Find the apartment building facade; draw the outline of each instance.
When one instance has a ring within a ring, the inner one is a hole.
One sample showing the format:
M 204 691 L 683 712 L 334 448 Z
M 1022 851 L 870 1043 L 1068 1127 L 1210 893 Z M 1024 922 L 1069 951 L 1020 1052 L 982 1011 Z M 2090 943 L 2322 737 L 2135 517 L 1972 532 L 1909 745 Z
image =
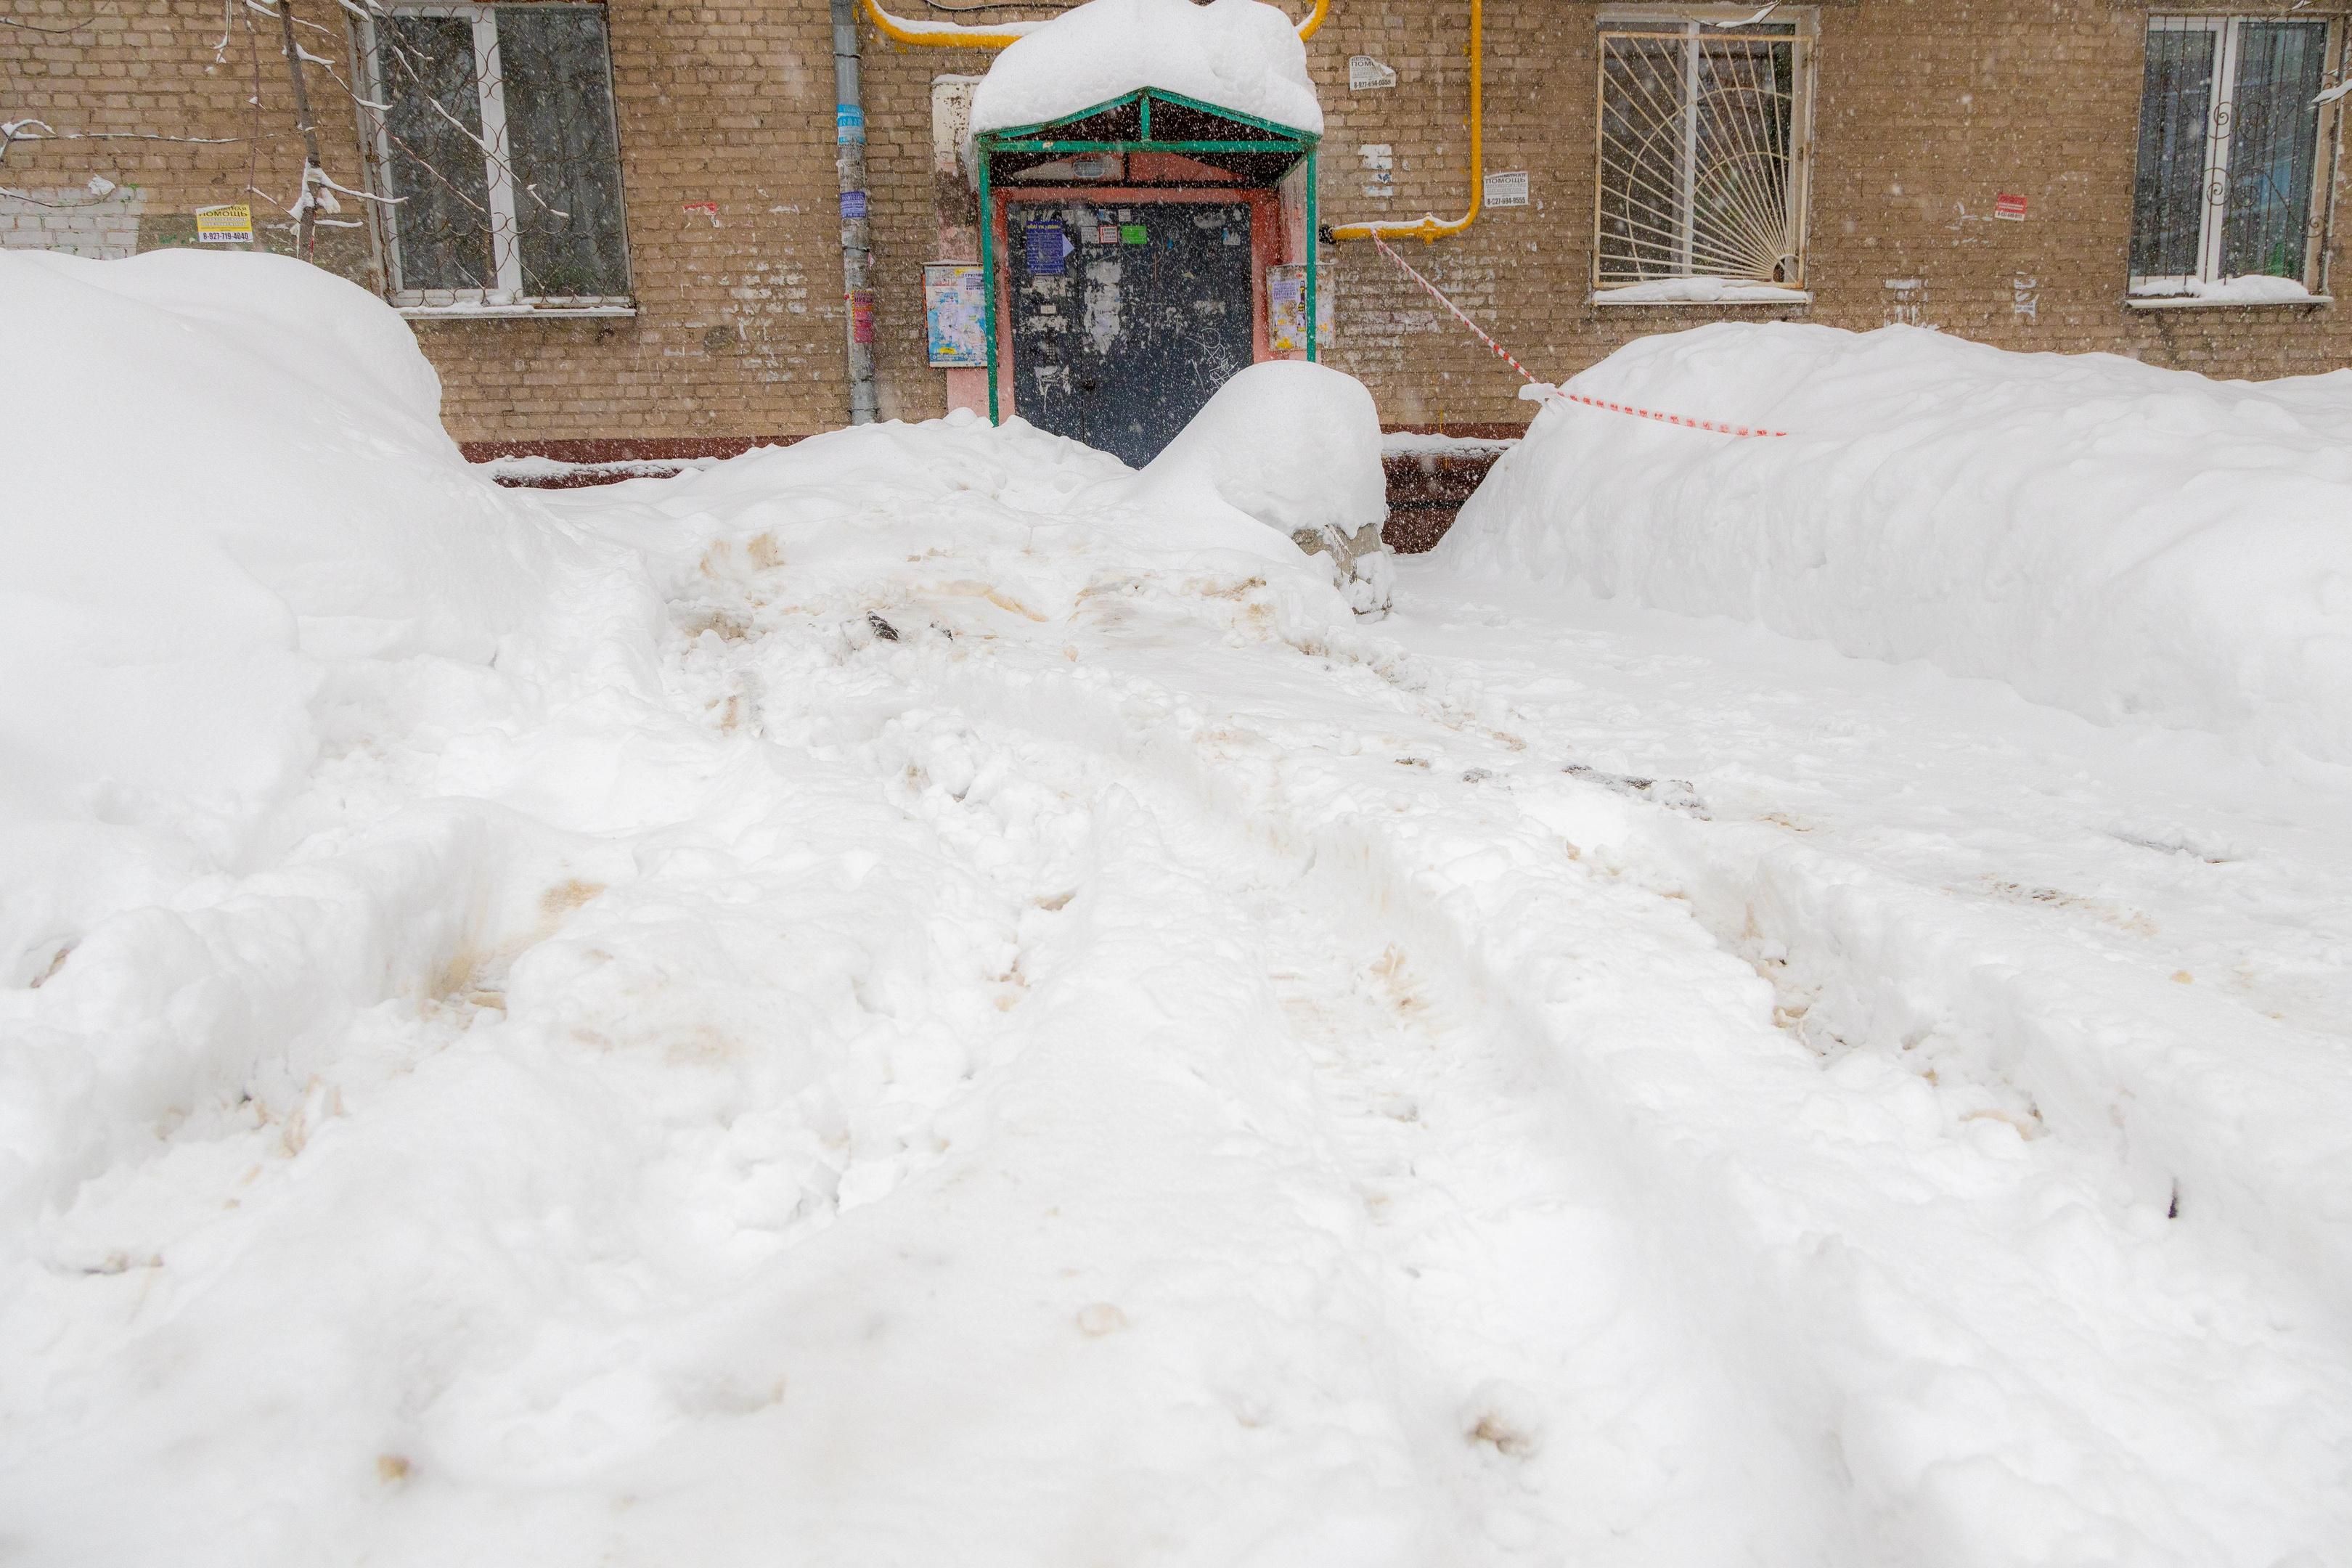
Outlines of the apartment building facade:
M 2347 14 L 2328 5 L 2253 0 L 2219 8 L 2115 0 L 1828 0 L 1773 6 L 1501 0 L 1480 8 L 1475 56 L 1470 0 L 1333 0 L 1304 46 L 1325 119 L 1314 160 L 1312 260 L 1323 315 L 1311 349 L 1266 330 L 1282 300 L 1258 281 L 1259 352 L 1309 353 L 1367 381 L 1392 426 L 1496 435 L 1527 418 L 1516 375 L 1360 234 L 1433 213 L 1455 231 L 1392 246 L 1539 375 L 1565 378 L 1634 336 L 1726 319 L 1929 326 L 2011 349 L 2115 353 L 2216 375 L 2268 378 L 2352 364 L 2352 324 L 2336 300 Z M 281 33 L 294 33 L 327 186 L 310 257 L 400 307 L 443 378 L 446 424 L 473 447 L 591 458 L 718 452 L 845 423 L 863 362 L 878 416 L 920 419 L 984 396 L 988 370 L 938 329 L 982 219 L 961 110 L 994 52 L 958 36 L 1054 10 L 928 0 L 919 17 L 856 9 L 856 102 L 844 103 L 828 0 L 525 0 L 518 5 L 289 0 L 290 15 L 191 0 L 15 0 L 0 30 L 0 242 L 112 257 L 172 246 L 238 244 L 234 208 L 249 207 L 256 248 L 290 249 L 305 153 Z M 1146 228 L 1103 203 L 1066 234 L 1115 247 Z M 1308 260 L 1292 199 L 1293 244 L 1253 249 L 1260 271 Z M 1104 171 L 1064 161 L 1047 170 L 1071 203 Z

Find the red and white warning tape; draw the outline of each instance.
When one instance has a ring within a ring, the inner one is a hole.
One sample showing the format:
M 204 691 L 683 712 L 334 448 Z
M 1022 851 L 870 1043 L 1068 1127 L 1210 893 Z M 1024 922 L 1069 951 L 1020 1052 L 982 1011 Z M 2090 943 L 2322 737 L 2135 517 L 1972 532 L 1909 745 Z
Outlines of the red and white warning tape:
M 1439 289 L 1388 246 L 1377 228 L 1370 234 L 1375 247 L 1529 384 L 1545 389 L 1545 395 L 1603 410 L 1654 420 L 1680 426 L 1740 437 L 1786 437 L 1785 431 L 1739 426 L 1667 413 L 1580 395 L 1541 382 Z

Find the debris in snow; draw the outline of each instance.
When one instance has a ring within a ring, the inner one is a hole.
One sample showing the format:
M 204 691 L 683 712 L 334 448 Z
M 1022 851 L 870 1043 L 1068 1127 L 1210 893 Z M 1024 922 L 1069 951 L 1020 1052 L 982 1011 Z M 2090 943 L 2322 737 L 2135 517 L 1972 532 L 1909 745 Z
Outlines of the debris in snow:
M 881 639 L 894 643 L 900 640 L 899 634 L 894 626 L 877 612 L 869 611 L 866 616 L 866 623 L 876 637 Z
M 1255 0 L 1087 0 L 1022 37 L 1001 52 L 973 92 L 971 130 L 974 134 L 1055 120 L 1149 86 L 1311 133 L 1322 132 L 1322 115 L 1295 25 L 1282 11 Z

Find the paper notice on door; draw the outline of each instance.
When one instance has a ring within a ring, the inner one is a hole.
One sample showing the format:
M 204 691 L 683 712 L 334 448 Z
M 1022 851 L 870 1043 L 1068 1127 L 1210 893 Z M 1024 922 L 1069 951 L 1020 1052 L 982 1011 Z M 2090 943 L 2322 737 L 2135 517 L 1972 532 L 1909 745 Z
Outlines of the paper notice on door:
M 1304 353 L 1307 347 L 1307 269 L 1304 264 L 1281 264 L 1269 267 L 1266 271 L 1269 348 L 1276 353 Z
M 1034 276 L 1059 276 L 1064 274 L 1066 258 L 1074 247 L 1058 221 L 1028 224 L 1024 232 L 1024 258 L 1028 272 Z

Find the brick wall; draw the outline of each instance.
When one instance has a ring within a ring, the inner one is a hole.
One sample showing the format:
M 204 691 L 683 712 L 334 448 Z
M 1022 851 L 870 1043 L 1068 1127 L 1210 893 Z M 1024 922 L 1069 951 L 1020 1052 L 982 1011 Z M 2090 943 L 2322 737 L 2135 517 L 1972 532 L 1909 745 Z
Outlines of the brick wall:
M 1531 205 L 1487 212 L 1465 236 L 1410 249 L 1410 258 L 1544 375 L 1570 374 L 1640 333 L 1778 315 L 1867 330 L 1899 315 L 2008 348 L 2113 351 L 2219 374 L 2259 377 L 2332 369 L 2352 361 L 2352 320 L 2342 307 L 2132 311 L 2123 302 L 2146 5 L 2125 0 L 1822 0 L 1807 307 L 1596 307 L 1591 303 L 1597 5 L 1552 0 L 1489 9 L 1486 53 L 1487 168 L 1528 172 Z M 806 433 L 842 423 L 846 412 L 827 8 L 819 0 L 614 1 L 608 10 L 637 315 L 625 321 L 419 322 L 419 338 L 443 374 L 452 433 L 472 441 L 704 439 Z M 268 18 L 249 40 L 239 6 L 216 58 L 222 13 L 196 0 L 125 0 L 95 16 L 89 0 L 17 0 L 10 15 L 75 34 L 0 30 L 0 120 L 34 114 L 66 128 L 226 137 L 223 145 L 121 141 L 17 144 L 0 166 L 0 183 L 48 205 L 0 200 L 0 240 L 106 254 L 190 241 L 194 207 L 239 198 L 247 182 L 290 196 L 299 163 Z M 1320 203 L 1326 223 L 1460 212 L 1467 193 L 1465 0 L 1338 0 L 1308 53 L 1327 111 Z M 932 78 L 983 68 L 985 53 L 902 47 L 864 30 L 879 405 L 885 416 L 924 417 L 943 408 L 943 375 L 924 364 L 920 276 L 937 244 L 929 136 Z M 1328 361 L 1367 380 L 1391 423 L 1476 428 L 1523 422 L 1515 377 L 1360 242 L 1325 250 L 1338 332 Z M 313 74 L 331 166 L 349 184 L 360 163 L 349 101 Z M 349 38 L 328 0 L 295 0 L 314 51 L 346 60 Z M 325 234 L 320 261 L 374 285 L 373 254 L 361 232 Z M 1347 60 L 1370 54 L 1397 70 L 1395 88 L 1351 92 Z M 1363 146 L 1391 147 L 1395 195 L 1370 197 Z M 2026 195 L 2025 223 L 1990 221 L 1994 195 Z M 2255 0 L 2237 9 L 2317 16 L 2333 6 Z M 262 111 L 247 107 L 257 62 Z M 92 174 L 120 188 L 92 196 Z
M 67 140 L 14 142 L 0 163 L 0 245 L 50 248 L 101 258 L 194 241 L 193 213 L 197 207 L 251 201 L 258 222 L 276 216 L 282 226 L 261 229 L 262 246 L 290 251 L 292 235 L 265 197 L 248 197 L 249 185 L 290 203 L 298 192 L 301 156 L 276 19 L 189 0 L 14 0 L 6 14 L 24 26 L 0 28 L 0 121 L 40 121 Z M 348 184 L 362 183 L 352 105 L 313 69 L 312 81 L 331 173 Z M 296 0 L 305 47 L 329 58 L 345 58 L 348 46 L 340 14 L 328 0 Z M 371 280 L 369 245 L 360 231 L 324 230 L 318 259 L 348 276 Z

